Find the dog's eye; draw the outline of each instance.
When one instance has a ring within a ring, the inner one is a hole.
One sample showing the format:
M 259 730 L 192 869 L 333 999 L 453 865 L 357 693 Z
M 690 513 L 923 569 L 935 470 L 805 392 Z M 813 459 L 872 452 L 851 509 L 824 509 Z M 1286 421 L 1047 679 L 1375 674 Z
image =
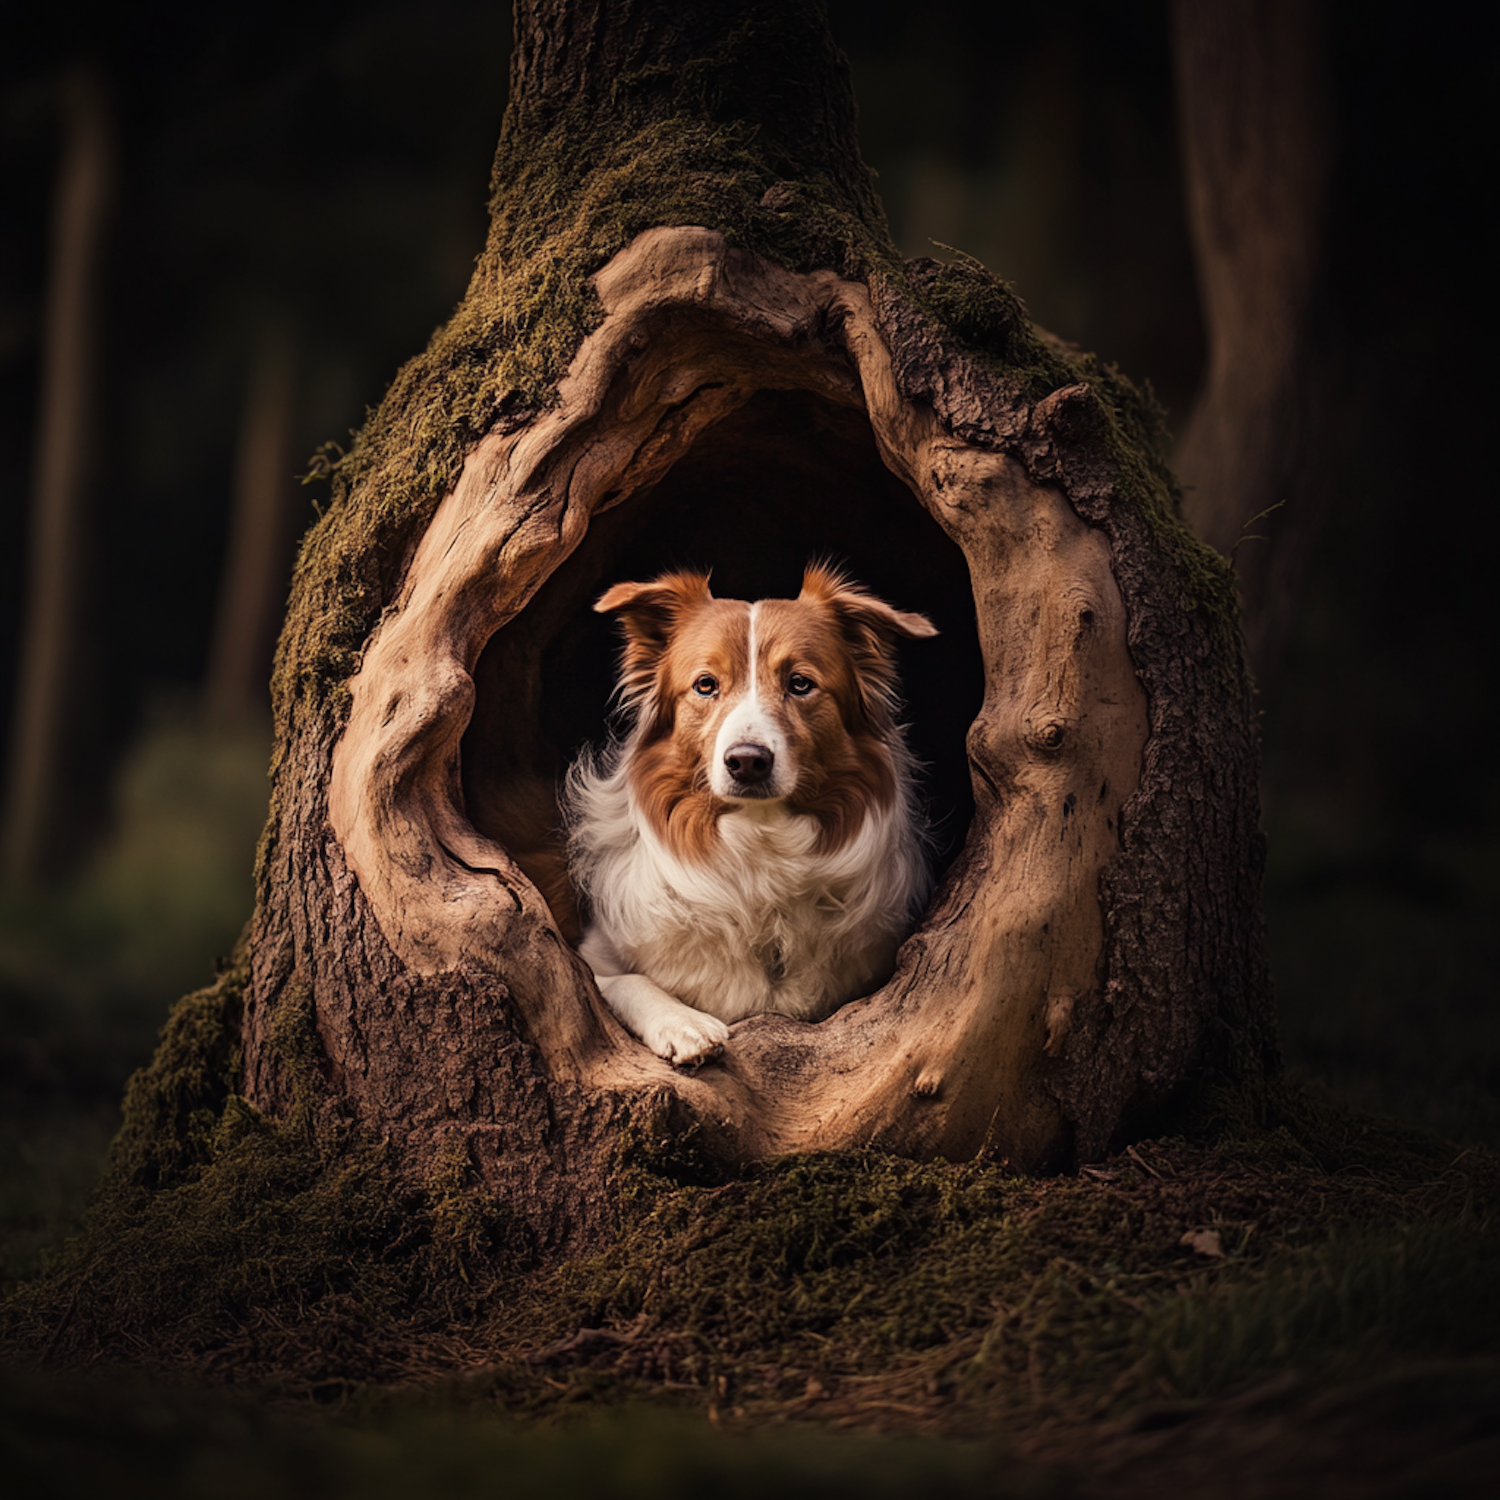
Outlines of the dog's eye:
M 715 696 L 719 689 L 718 679 L 707 673 L 700 675 L 693 683 L 693 690 L 699 695 L 705 697 Z
M 795 696 L 805 696 L 811 692 L 815 685 L 812 680 L 802 674 L 793 674 L 788 680 L 787 685 L 788 691 Z

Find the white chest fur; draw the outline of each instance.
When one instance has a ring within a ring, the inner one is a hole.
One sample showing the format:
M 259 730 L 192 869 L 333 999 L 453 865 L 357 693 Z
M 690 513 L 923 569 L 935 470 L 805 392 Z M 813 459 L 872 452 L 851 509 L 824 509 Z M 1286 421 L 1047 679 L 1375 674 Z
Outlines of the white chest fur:
M 782 804 L 734 806 L 719 818 L 717 839 L 706 860 L 687 862 L 667 849 L 638 812 L 624 773 L 600 774 L 591 768 L 573 779 L 573 869 L 592 902 L 593 918 L 580 952 L 598 974 L 638 973 L 698 1010 L 728 1022 L 769 1011 L 814 1021 L 879 983 L 888 972 L 913 905 L 925 889 L 925 864 L 904 806 L 870 813 L 856 836 L 832 853 L 818 853 L 816 822 L 787 812 Z

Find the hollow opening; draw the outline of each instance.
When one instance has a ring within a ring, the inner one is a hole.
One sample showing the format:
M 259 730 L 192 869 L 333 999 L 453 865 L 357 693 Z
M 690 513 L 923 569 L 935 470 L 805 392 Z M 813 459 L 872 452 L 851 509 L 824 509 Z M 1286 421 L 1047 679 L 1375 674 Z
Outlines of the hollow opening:
M 964 740 L 983 697 L 984 674 L 967 560 L 909 490 L 881 461 L 866 414 L 807 391 L 761 390 L 700 436 L 661 480 L 593 519 L 579 548 L 552 575 L 525 609 L 488 642 L 475 668 L 476 705 L 460 751 L 466 811 L 475 828 L 514 851 L 537 843 L 537 818 L 556 818 L 551 791 L 579 748 L 606 738 L 618 643 L 616 623 L 592 612 L 593 601 L 610 585 L 684 567 L 709 569 L 715 595 L 747 599 L 795 596 L 807 561 L 830 558 L 890 604 L 929 615 L 940 631 L 938 638 L 902 646 L 901 669 L 909 743 L 923 766 L 922 789 L 932 816 L 939 873 L 962 848 L 974 807 Z

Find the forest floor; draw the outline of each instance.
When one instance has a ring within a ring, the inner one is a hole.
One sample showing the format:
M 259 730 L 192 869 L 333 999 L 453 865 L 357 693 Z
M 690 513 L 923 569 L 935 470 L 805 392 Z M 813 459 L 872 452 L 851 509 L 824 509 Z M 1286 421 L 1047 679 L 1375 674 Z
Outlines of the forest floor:
M 1307 1162 L 1290 1139 L 1243 1153 L 1153 1141 L 1075 1178 L 1042 1184 L 964 1168 L 945 1203 L 932 1198 L 933 1173 L 869 1161 L 870 1187 L 853 1191 L 843 1163 L 813 1161 L 665 1204 L 625 1243 L 591 1260 L 514 1283 L 451 1326 L 382 1327 L 345 1294 L 247 1310 L 207 1349 L 193 1330 L 163 1329 L 92 1364 L 67 1348 L 77 1295 L 49 1311 L 52 1339 L 0 1373 L 0 1452 L 15 1495 L 188 1497 L 480 1495 L 765 1495 L 1120 1497 L 1210 1493 L 1231 1497 L 1488 1497 L 1500 1465 L 1500 1252 L 1492 1222 L 1500 1165 L 1489 1153 L 1433 1150 L 1431 1142 L 1371 1133 L 1379 1170 L 1361 1167 L 1358 1142 L 1345 1138 L 1334 1160 Z M 80 1347 L 111 1342 L 96 1310 Z M 775 1221 L 798 1196 L 822 1216 Z
M 1271 884 L 1268 903 L 1287 1057 L 1308 1112 L 1257 1141 L 1158 1140 L 1055 1182 L 1007 1178 L 994 1169 L 918 1169 L 872 1160 L 866 1179 L 824 1162 L 782 1165 L 758 1181 L 667 1193 L 631 1243 L 584 1264 L 516 1282 L 459 1325 L 373 1339 L 335 1296 L 308 1305 L 301 1319 L 267 1311 L 206 1352 L 182 1331 L 176 1357 L 131 1359 L 119 1346 L 89 1369 L 62 1355 L 86 1314 L 67 1303 L 45 1348 L 0 1368 L 0 1459 L 23 1495 L 197 1497 L 690 1493 L 1118 1497 L 1213 1493 L 1232 1498 L 1489 1496 L 1500 1465 L 1500 1024 L 1491 993 L 1497 941 L 1484 904 L 1389 881 L 1310 880 L 1297 872 Z M 8 1287 L 44 1269 L 49 1249 L 77 1227 L 116 1123 L 123 1076 L 148 1056 L 156 1017 L 139 992 L 55 992 L 13 979 L 0 985 L 0 1263 Z M 834 1218 L 775 1216 L 828 1201 Z M 641 1254 L 663 1267 L 641 1284 Z

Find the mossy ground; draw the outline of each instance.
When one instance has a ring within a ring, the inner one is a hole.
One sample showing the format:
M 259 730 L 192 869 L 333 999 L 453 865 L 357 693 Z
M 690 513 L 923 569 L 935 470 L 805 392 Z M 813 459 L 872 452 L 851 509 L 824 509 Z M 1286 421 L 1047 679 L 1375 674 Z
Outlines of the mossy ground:
M 81 1235 L 55 1253 L 43 1277 L 12 1291 L 3 1315 L 10 1355 L 62 1382 L 12 1397 L 11 1449 L 41 1454 L 76 1389 L 65 1372 L 102 1364 L 118 1373 L 84 1425 L 98 1443 L 140 1452 L 180 1429 L 205 1472 L 218 1472 L 257 1433 L 256 1494 L 298 1463 L 341 1494 L 380 1471 L 373 1493 L 442 1452 L 457 1493 L 479 1492 L 490 1460 L 567 1491 L 591 1451 L 624 1495 L 649 1482 L 682 1487 L 718 1462 L 793 1487 L 831 1464 L 870 1493 L 904 1493 L 891 1475 L 946 1474 L 954 1493 L 1072 1493 L 1072 1480 L 1038 1461 L 1107 1434 L 1186 1420 L 1296 1375 L 1299 1413 L 1356 1382 L 1476 1371 L 1467 1401 L 1492 1399 L 1500 1382 L 1484 1376 L 1500 1353 L 1500 1158 L 1284 1089 L 1269 1127 L 1201 1114 L 1190 1137 L 1153 1140 L 1071 1177 L 1028 1180 L 993 1164 L 915 1163 L 872 1153 L 780 1160 L 737 1180 L 684 1186 L 684 1153 L 666 1160 L 628 1142 L 614 1187 L 633 1207 L 627 1232 L 600 1253 L 556 1267 L 533 1265 L 504 1210 L 445 1158 L 423 1183 L 401 1178 L 385 1149 L 350 1132 L 313 1088 L 285 1123 L 265 1122 L 235 1096 L 233 1026 L 241 972 L 236 966 L 178 1008 L 154 1065 L 134 1081 L 110 1176 Z M 223 1399 L 184 1394 L 182 1382 L 223 1387 Z M 577 1437 L 561 1444 L 544 1435 L 561 1422 Z M 307 1427 L 311 1411 L 333 1415 L 333 1428 Z M 829 1432 L 865 1434 L 839 1450 Z

